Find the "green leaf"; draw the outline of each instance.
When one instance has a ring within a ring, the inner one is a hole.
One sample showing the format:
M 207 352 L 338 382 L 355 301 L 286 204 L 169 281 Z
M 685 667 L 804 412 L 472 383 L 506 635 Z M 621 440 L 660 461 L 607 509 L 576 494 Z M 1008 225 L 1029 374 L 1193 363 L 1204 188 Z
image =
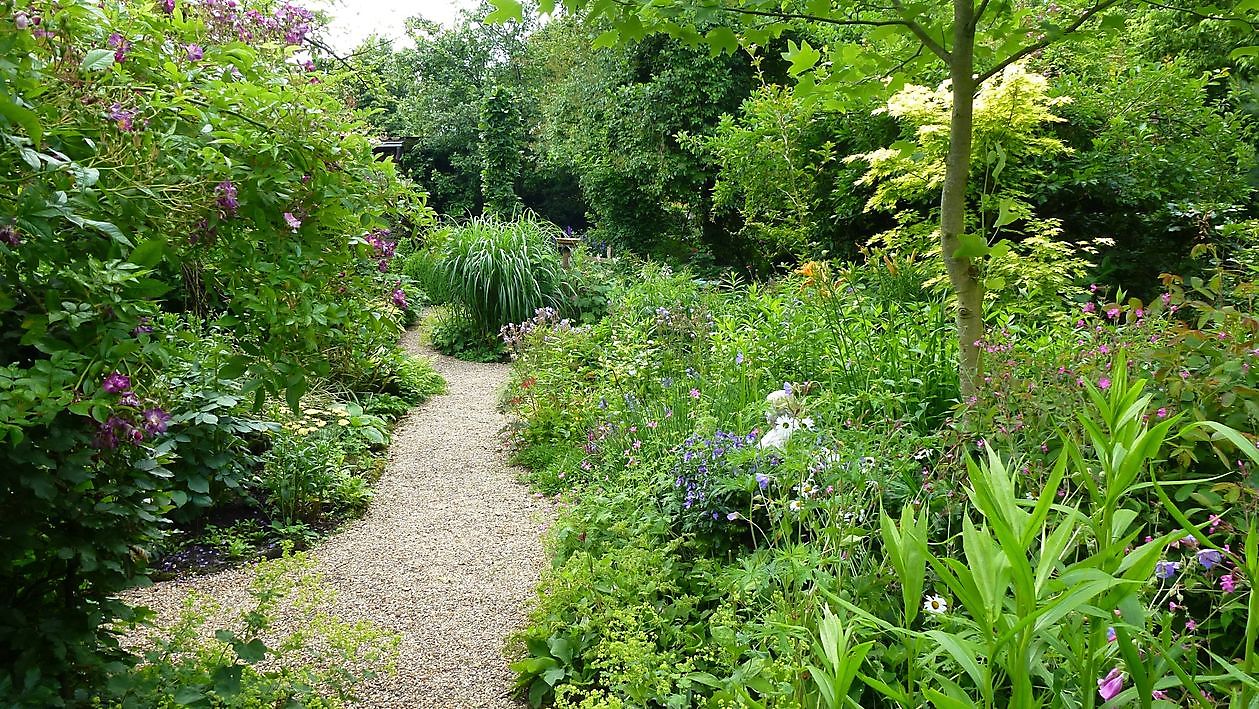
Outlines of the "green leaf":
M 511 20 L 519 22 L 523 22 L 523 8 L 520 0 L 490 0 L 491 5 L 496 9 L 487 15 L 484 21 L 488 24 L 501 24 Z
M 94 49 L 87 52 L 80 65 L 81 69 L 85 71 L 97 71 L 106 69 L 112 66 L 115 61 L 115 50 L 111 49 Z
M 604 32 L 594 39 L 591 45 L 594 49 L 606 48 L 614 46 L 618 42 L 620 35 L 617 30 L 613 29 Z
M 993 276 L 985 279 L 984 284 L 985 289 L 992 291 L 999 291 L 1005 288 L 1006 284 L 1005 278 L 1000 276 Z
M 262 640 L 257 637 L 247 643 L 242 643 L 238 642 L 233 644 L 233 648 L 239 658 L 244 661 L 252 664 L 261 660 L 266 656 L 267 649 Z
M 963 234 L 958 237 L 958 245 L 952 256 L 955 258 L 979 258 L 989 253 L 990 249 L 986 240 L 983 236 L 975 234 Z
M 739 40 L 735 33 L 729 27 L 716 27 L 708 32 L 705 36 L 706 42 L 715 50 L 720 53 L 733 53 L 739 47 Z
M 782 53 L 782 57 L 792 63 L 787 72 L 793 76 L 797 76 L 813 68 L 821 60 L 821 53 L 813 48 L 807 41 L 802 41 L 798 46 L 794 41 L 788 40 L 788 50 Z
M 143 242 L 133 250 L 128 259 L 131 263 L 146 267 L 151 267 L 156 265 L 162 260 L 164 251 L 166 245 L 164 240 L 160 238 L 154 238 Z
M 36 113 L 18 104 L 8 97 L 0 94 L 0 114 L 6 118 L 24 129 L 34 145 L 38 146 L 42 139 L 42 126 Z
M 1014 211 L 1015 201 L 1014 199 L 1002 197 L 999 202 L 999 214 L 993 226 L 994 229 L 998 229 L 1022 218 Z
M 185 706 L 194 704 L 204 699 L 204 693 L 199 689 L 195 687 L 183 687 L 174 695 L 173 700 L 176 704 Z

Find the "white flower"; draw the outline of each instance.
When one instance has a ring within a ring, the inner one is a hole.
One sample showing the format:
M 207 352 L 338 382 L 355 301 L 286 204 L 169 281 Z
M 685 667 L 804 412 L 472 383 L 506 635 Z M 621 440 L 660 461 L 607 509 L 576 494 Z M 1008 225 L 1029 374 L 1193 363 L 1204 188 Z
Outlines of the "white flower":
M 817 492 L 817 487 L 810 481 L 803 481 L 797 488 L 802 498 L 806 498 L 807 499 L 813 497 Z
M 923 606 L 923 610 L 929 613 L 938 615 L 946 613 L 948 609 L 947 601 L 942 597 L 938 595 L 933 595 L 927 597 L 924 601 Z
M 798 500 L 791 500 L 788 504 L 789 511 L 797 513 L 800 512 L 802 508 L 802 503 Z
M 760 448 L 764 449 L 769 448 L 784 448 L 791 435 L 791 429 L 776 426 L 764 435 L 758 444 Z

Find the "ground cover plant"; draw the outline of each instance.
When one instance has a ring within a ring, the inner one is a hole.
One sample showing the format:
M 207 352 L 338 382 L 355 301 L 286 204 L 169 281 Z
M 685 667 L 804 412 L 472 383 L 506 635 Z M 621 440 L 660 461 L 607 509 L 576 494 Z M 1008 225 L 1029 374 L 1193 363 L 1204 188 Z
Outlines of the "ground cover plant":
M 0 25 L 0 182 L 0 419 L 0 459 L 4 464 L 0 566 L 0 702 L 24 706 L 80 704 L 126 666 L 112 623 L 139 617 L 114 594 L 145 579 L 151 562 L 177 548 L 181 536 L 241 523 L 224 544 L 228 554 L 250 559 L 249 544 L 277 549 L 281 538 L 303 542 L 365 505 L 393 417 L 442 386 L 428 365 L 397 351 L 397 334 L 412 314 L 402 276 L 390 273 L 398 224 L 424 224 L 429 217 L 422 198 L 385 163 L 374 160 L 363 124 L 324 86 L 312 62 L 292 59 L 319 23 L 313 13 L 295 5 L 205 2 L 31 3 L 8 4 Z

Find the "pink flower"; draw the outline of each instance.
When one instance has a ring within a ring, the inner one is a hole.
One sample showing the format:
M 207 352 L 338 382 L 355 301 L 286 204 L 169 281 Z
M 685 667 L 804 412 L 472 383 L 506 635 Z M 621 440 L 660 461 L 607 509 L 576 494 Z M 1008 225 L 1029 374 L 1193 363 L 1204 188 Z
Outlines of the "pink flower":
M 1168 414 L 1168 411 L 1166 407 L 1160 407 L 1156 412 L 1157 418 L 1166 418 Z
M 1105 677 L 1098 680 L 1098 692 L 1103 701 L 1109 701 L 1119 694 L 1123 689 L 1123 675 L 1117 667 L 1111 670 Z
M 1117 308 L 1111 308 L 1106 311 L 1106 316 L 1111 319 L 1115 319 L 1119 316 L 1121 311 Z
M 695 388 L 692 388 L 689 393 L 690 397 L 694 399 L 699 399 L 701 395 L 699 390 Z
M 1152 693 L 1152 698 L 1156 700 L 1170 700 L 1170 695 L 1166 691 L 1160 690 L 1154 690 Z
M 1225 593 L 1233 593 L 1235 590 L 1235 580 L 1232 574 L 1228 574 L 1220 577 L 1220 584 L 1221 590 Z
M 1087 302 L 1083 308 L 1084 312 L 1088 313 L 1092 313 L 1096 312 L 1096 305 L 1092 302 Z
M 1191 618 L 1185 622 L 1185 628 L 1187 632 L 1194 632 L 1197 627 L 1196 621 Z
M 287 225 L 294 231 L 298 230 L 302 226 L 302 221 L 300 220 L 290 212 L 284 212 L 283 217 Z
M 405 292 L 400 288 L 394 290 L 391 296 L 392 301 L 395 306 L 405 309 L 408 305 L 408 303 Z
M 1106 390 L 1110 388 L 1111 384 L 1111 380 L 1107 377 L 1103 377 L 1099 380 L 1098 385 L 1099 389 Z

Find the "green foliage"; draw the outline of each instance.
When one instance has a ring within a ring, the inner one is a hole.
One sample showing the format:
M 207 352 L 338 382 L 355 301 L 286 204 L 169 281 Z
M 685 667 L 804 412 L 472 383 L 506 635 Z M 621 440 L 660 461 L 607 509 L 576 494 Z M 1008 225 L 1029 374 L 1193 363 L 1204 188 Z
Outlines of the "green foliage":
M 106 625 L 129 614 L 115 594 L 142 580 L 146 562 L 172 516 L 187 519 L 213 501 L 237 495 L 268 424 L 249 412 L 279 397 L 295 404 L 317 379 L 331 375 L 329 354 L 398 335 L 397 309 L 364 234 L 404 217 L 421 224 L 428 218 L 420 197 L 398 179 L 391 165 L 374 161 L 364 127 L 315 76 L 290 60 L 289 44 L 301 42 L 314 19 L 299 8 L 258 6 L 273 21 L 246 42 L 223 22 L 252 22 L 240 5 L 217 17 L 200 4 L 182 4 L 169 14 L 159 4 L 66 2 L 55 7 L 19 2 L 0 25 L 0 215 L 0 460 L 13 473 L 0 482 L 0 656 L 0 702 L 44 706 L 80 701 L 110 660 L 122 654 Z M 187 313 L 187 326 L 159 317 L 162 311 Z
M 225 611 L 215 599 L 197 594 L 189 595 L 179 619 L 170 627 L 151 632 L 141 651 L 143 657 L 136 666 L 111 678 L 107 691 L 93 699 L 92 705 L 112 708 L 197 706 L 218 707 L 255 707 L 296 706 L 333 708 L 351 705 L 357 685 L 384 672 L 393 672 L 400 637 L 363 622 L 348 622 L 324 611 L 333 596 L 313 569 L 315 563 L 301 553 L 257 565 L 251 590 L 252 606 L 240 610 L 229 626 L 216 629 L 211 637 L 206 626 Z M 300 629 L 285 636 L 277 635 L 280 615 Z
M 1231 274 L 1189 284 L 1155 305 L 1099 301 L 1079 326 L 1047 305 L 1048 319 L 1014 308 L 999 312 L 1011 332 L 1026 333 L 1036 346 L 983 342 L 988 376 L 983 393 L 957 408 L 952 337 L 943 308 L 922 285 L 923 267 L 889 258 L 878 266 L 807 262 L 797 276 L 774 284 L 710 284 L 653 264 L 623 276 L 604 321 L 580 326 L 540 314 L 510 334 L 515 370 L 505 401 L 521 418 L 514 431 L 515 456 L 536 488 L 570 501 L 551 530 L 552 565 L 519 646 L 518 688 L 532 706 L 1100 706 L 1111 692 L 1129 702 L 1193 701 L 1200 690 L 1244 706 L 1255 689 L 1244 676 L 1256 656 L 1246 645 L 1259 628 L 1247 615 L 1258 554 L 1246 551 L 1259 500 L 1250 466 L 1259 459 L 1249 401 L 1254 290 Z M 1135 380 L 1118 349 L 1132 350 Z M 1210 422 L 1225 419 L 1246 434 Z
M 495 84 L 488 87 L 480 105 L 479 128 L 480 132 L 481 188 L 485 214 L 508 219 L 520 210 L 520 201 L 515 191 L 515 185 L 519 177 L 524 136 L 524 129 L 518 97 L 506 86 Z
M 464 224 L 451 227 L 434 248 L 436 255 L 435 267 L 441 275 L 457 317 L 466 319 L 481 336 L 495 335 L 503 325 L 524 321 L 540 307 L 556 307 L 572 295 L 571 287 L 565 279 L 558 252 L 550 241 L 559 233 L 555 227 L 533 216 L 526 216 L 508 223 L 494 218 L 475 218 Z

